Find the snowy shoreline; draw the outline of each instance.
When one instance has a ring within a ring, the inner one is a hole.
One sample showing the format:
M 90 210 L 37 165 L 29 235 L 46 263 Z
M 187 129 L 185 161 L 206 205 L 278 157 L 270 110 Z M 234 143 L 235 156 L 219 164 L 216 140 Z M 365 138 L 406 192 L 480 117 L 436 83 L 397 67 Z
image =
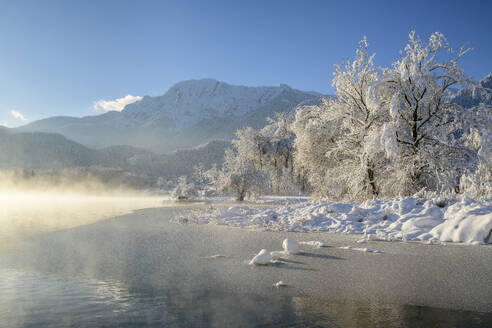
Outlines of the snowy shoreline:
M 369 200 L 362 203 L 343 203 L 311 200 L 304 197 L 265 197 L 254 203 L 223 205 L 215 200 L 207 208 L 194 209 L 176 216 L 173 221 L 184 223 L 211 224 L 274 231 L 309 232 L 331 232 L 363 235 L 362 243 L 368 240 L 401 241 L 417 241 L 431 243 L 453 242 L 478 245 L 492 243 L 492 200 L 478 201 L 464 196 L 458 199 L 446 201 L 437 198 L 401 197 L 384 200 Z

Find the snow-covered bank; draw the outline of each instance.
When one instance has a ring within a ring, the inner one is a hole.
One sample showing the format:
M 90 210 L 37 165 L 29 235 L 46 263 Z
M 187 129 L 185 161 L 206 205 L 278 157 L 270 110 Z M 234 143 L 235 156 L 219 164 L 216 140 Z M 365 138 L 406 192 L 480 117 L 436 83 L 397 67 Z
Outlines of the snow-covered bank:
M 332 232 L 356 234 L 363 234 L 369 239 L 405 241 L 405 240 L 428 241 L 459 242 L 479 244 L 484 243 L 492 243 L 492 200 L 476 201 L 465 196 L 458 200 L 449 201 L 446 205 L 438 200 L 415 197 L 400 197 L 386 200 L 371 200 L 361 203 L 340 203 L 325 201 L 310 201 L 306 199 L 297 201 L 288 200 L 283 204 L 270 207 L 240 206 L 223 207 L 213 206 L 189 212 L 176 218 L 180 222 L 189 222 L 203 224 L 212 224 L 280 231 L 311 232 Z

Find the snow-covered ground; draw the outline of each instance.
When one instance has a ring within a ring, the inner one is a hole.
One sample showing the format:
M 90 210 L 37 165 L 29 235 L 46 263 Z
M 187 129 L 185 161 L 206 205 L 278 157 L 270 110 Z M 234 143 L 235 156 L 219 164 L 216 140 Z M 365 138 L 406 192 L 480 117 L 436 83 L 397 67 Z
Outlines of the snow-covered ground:
M 402 197 L 385 200 L 371 200 L 361 203 L 339 203 L 327 201 L 314 201 L 307 198 L 277 197 L 264 198 L 254 204 L 250 203 L 230 206 L 211 205 L 205 208 L 196 209 L 176 217 L 177 222 L 189 222 L 203 224 L 213 224 L 267 230 L 305 232 L 332 232 L 364 235 L 360 242 L 367 240 L 407 241 L 448 242 L 459 242 L 475 244 L 492 243 L 492 200 L 484 200 L 478 201 L 464 196 L 457 200 L 445 201 L 438 199 L 430 199 L 415 197 Z M 261 204 L 270 206 L 257 206 Z

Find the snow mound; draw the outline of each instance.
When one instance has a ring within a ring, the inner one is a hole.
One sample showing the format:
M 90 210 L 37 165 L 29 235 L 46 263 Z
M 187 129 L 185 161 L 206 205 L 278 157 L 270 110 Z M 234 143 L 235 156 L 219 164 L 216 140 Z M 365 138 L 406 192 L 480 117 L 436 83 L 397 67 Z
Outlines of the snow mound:
M 300 245 L 307 245 L 316 248 L 329 247 L 329 245 L 321 242 L 319 241 L 308 241 L 306 242 L 299 242 Z
M 270 263 L 272 259 L 271 253 L 266 250 L 267 249 L 263 249 L 248 263 L 251 265 L 266 265 Z
M 284 239 L 282 245 L 285 253 L 290 254 L 296 254 L 300 253 L 299 244 L 295 241 L 294 240 Z
M 408 241 L 442 241 L 463 242 L 472 244 L 487 243 L 492 243 L 491 231 L 492 227 L 492 200 L 474 200 L 464 196 L 458 200 L 449 200 L 445 205 L 436 200 L 417 197 L 398 197 L 385 200 L 369 200 L 362 203 L 341 203 L 326 201 L 306 201 L 266 207 L 235 206 L 226 208 L 209 208 L 189 214 L 189 222 L 223 225 L 275 231 L 316 232 L 329 232 L 353 234 L 363 234 L 365 240 Z
M 492 243 L 492 205 L 485 207 L 475 203 L 471 203 L 465 199 L 460 202 L 454 204 L 449 207 L 445 214 L 445 222 L 433 228 L 429 234 L 436 239 L 447 242 L 462 242 L 474 244 L 488 243 Z
M 286 284 L 282 281 L 279 281 L 275 283 L 274 286 L 278 288 L 279 287 L 285 287 L 288 285 Z

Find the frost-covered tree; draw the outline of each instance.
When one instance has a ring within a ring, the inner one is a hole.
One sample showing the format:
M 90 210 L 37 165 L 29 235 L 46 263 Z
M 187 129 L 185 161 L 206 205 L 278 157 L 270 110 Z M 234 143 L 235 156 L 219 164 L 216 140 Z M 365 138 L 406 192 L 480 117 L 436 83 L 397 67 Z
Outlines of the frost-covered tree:
M 276 168 L 282 167 L 287 169 L 292 167 L 295 135 L 292 130 L 291 125 L 291 119 L 289 114 L 285 113 L 277 113 L 273 119 L 271 118 L 267 119 L 269 123 L 259 132 L 260 138 L 263 142 L 261 146 L 262 154 L 273 163 L 270 163 Z
M 236 193 L 238 199 L 243 199 L 250 190 L 285 194 L 308 188 L 322 197 L 360 199 L 413 194 L 423 189 L 433 192 L 455 189 L 459 190 L 458 181 L 461 175 L 462 187 L 481 195 L 490 193 L 490 135 L 492 125 L 490 107 L 482 105 L 466 110 L 453 100 L 457 88 L 471 85 L 457 62 L 468 50 L 452 51 L 442 33 L 433 33 L 427 42 L 423 42 L 411 31 L 408 44 L 391 68 L 375 69 L 374 55 L 369 56 L 366 38 L 360 42 L 354 59 L 336 67 L 333 82 L 336 92 L 335 97 L 321 99 L 318 104 L 298 108 L 293 118 L 287 114 L 277 115 L 262 129 L 243 128 L 237 132 L 232 149 L 226 153 L 226 160 L 219 179 L 222 185 Z
M 467 172 L 460 178 L 460 189 L 474 197 L 479 197 L 492 198 L 492 133 L 484 133 L 482 134 L 475 130 L 472 134 L 478 150 L 478 162 L 475 170 Z
M 463 136 L 460 137 L 465 141 L 467 147 L 476 154 L 476 165 L 468 168 L 461 177 L 459 187 L 461 191 L 469 194 L 474 197 L 479 197 L 492 198 L 492 107 L 483 105 L 479 105 L 465 111 L 463 117 Z
M 259 170 L 263 169 L 264 162 L 265 160 L 263 155 L 266 142 L 259 132 L 251 127 L 245 127 L 236 131 L 236 138 L 232 141 L 234 150 L 238 153 L 249 159 Z
M 327 156 L 339 163 L 341 168 L 338 175 L 340 179 L 347 183 L 351 198 L 366 197 L 376 197 L 379 193 L 378 179 L 381 172 L 381 149 L 377 140 L 379 129 L 386 113 L 384 106 L 386 98 L 373 87 L 379 76 L 374 65 L 374 55 L 369 56 L 367 41 L 365 37 L 360 43 L 360 47 L 356 51 L 356 58 L 352 61 L 346 61 L 343 66 L 337 65 L 334 75 L 333 84 L 336 90 L 336 97 L 327 108 L 333 118 L 340 122 L 340 128 L 341 135 L 336 141 L 333 148 L 328 151 Z
M 334 168 L 336 163 L 331 162 L 326 155 L 333 145 L 339 134 L 338 127 L 339 123 L 329 117 L 324 109 L 328 104 L 328 100 L 324 99 L 321 105 L 305 106 L 297 110 L 293 125 L 294 133 L 296 134 L 295 145 L 295 166 L 304 176 L 315 193 L 321 196 L 327 196 L 337 197 L 344 193 L 345 188 L 340 185 L 333 185 L 330 179 L 330 172 Z
M 193 180 L 196 185 L 201 186 L 205 185 L 207 182 L 206 170 L 202 162 L 193 167 Z
M 216 185 L 218 181 L 220 173 L 218 167 L 217 169 L 217 164 L 214 163 L 209 170 L 205 171 L 205 176 L 207 183 L 211 184 L 212 185 Z
M 462 108 L 446 98 L 447 91 L 452 87 L 467 84 L 467 80 L 458 64 L 459 60 L 469 49 L 461 49 L 455 53 L 449 46 L 443 34 L 435 32 L 431 35 L 428 42 L 424 42 L 412 31 L 409 35 L 409 42 L 402 53 L 401 59 L 395 62 L 392 68 L 385 69 L 379 85 L 392 96 L 389 106 L 390 115 L 389 122 L 385 125 L 382 135 L 381 142 L 389 158 L 391 158 L 396 167 L 393 179 L 395 186 L 394 193 L 411 194 L 423 188 L 436 190 L 445 186 L 452 186 L 456 178 L 456 169 L 463 160 L 466 152 L 460 145 L 459 140 L 456 136 L 456 131 L 460 129 L 458 117 Z
M 262 170 L 266 172 L 269 176 L 270 186 L 271 191 L 278 194 L 292 194 L 302 190 L 302 185 L 303 181 L 299 179 L 300 177 L 294 163 L 294 153 L 295 135 L 292 128 L 292 115 L 285 113 L 277 113 L 273 119 L 269 118 L 268 123 L 259 133 L 263 142 L 261 148 L 261 152 L 263 160 Z
M 262 166 L 261 148 L 258 142 L 258 131 L 250 127 L 246 127 L 236 131 L 236 137 L 232 142 L 232 148 L 225 150 L 225 159 L 222 168 L 219 173 L 216 183 L 218 190 L 223 193 L 233 193 L 236 199 L 240 201 L 244 200 L 248 193 L 255 194 L 258 189 L 256 185 L 259 182 L 257 177 L 260 173 L 256 166 Z
M 242 139 L 233 140 L 233 148 L 226 150 L 224 163 L 219 175 L 218 184 L 220 190 L 224 193 L 232 192 L 238 201 L 243 201 L 247 196 L 252 197 L 259 195 L 265 180 L 265 176 L 262 171 L 256 168 L 251 157 L 249 152 L 245 151 L 240 141 Z M 242 135 L 239 131 L 237 135 Z
M 364 38 L 356 52 L 356 59 L 336 66 L 333 82 L 336 92 L 336 97 L 323 100 L 320 105 L 301 108 L 297 113 L 295 122 L 297 161 L 306 167 L 310 181 L 314 188 L 320 195 L 338 198 L 343 197 L 357 198 L 376 197 L 379 193 L 378 179 L 381 174 L 381 148 L 378 141 L 379 128 L 385 115 L 384 98 L 382 92 L 372 87 L 378 78 L 378 73 L 374 65 L 374 55 L 368 56 L 368 41 Z
M 250 127 L 246 127 L 236 132 L 236 137 L 232 142 L 233 146 L 231 151 L 227 153 L 226 161 L 229 167 L 236 167 L 231 172 L 238 169 L 243 170 L 247 169 L 250 174 L 255 170 L 255 175 L 262 175 L 261 188 L 262 193 L 267 193 L 272 192 L 276 194 L 296 194 L 306 185 L 305 181 L 298 179 L 303 176 L 294 168 L 294 146 L 295 134 L 293 133 L 291 125 L 292 119 L 288 114 L 283 113 L 276 114 L 274 118 L 267 121 L 269 122 L 262 130 L 256 130 Z

